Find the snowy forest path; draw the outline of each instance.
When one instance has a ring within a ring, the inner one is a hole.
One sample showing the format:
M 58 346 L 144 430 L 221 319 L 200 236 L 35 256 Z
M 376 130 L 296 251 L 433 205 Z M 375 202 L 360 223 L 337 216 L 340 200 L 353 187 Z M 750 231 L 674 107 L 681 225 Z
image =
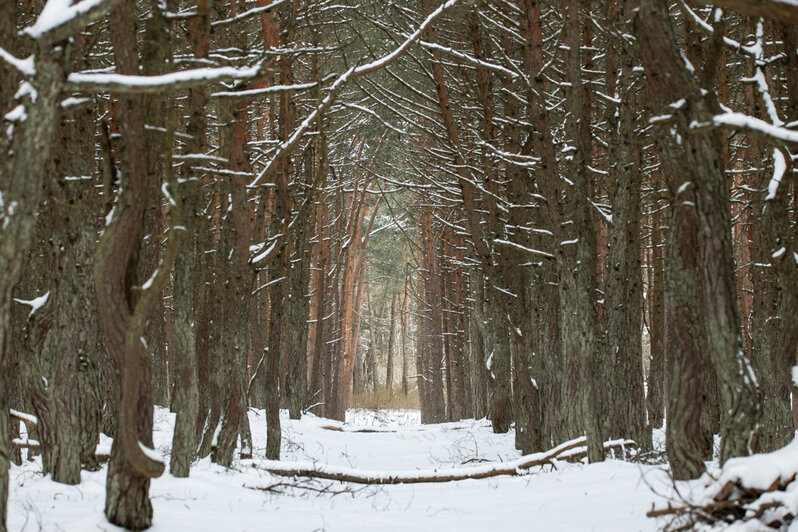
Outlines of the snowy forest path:
M 564 463 L 530 470 L 529 475 L 436 484 L 366 486 L 328 481 L 281 478 L 264 471 L 266 436 L 265 413 L 251 409 L 249 413 L 253 434 L 253 459 L 240 461 L 228 470 L 205 459 L 194 466 L 188 480 L 166 475 L 153 481 L 151 491 L 156 517 L 151 531 L 171 530 L 351 530 L 354 522 L 361 530 L 523 530 L 593 530 L 622 531 L 657 530 L 657 522 L 644 516 L 654 502 L 662 502 L 655 492 L 669 493 L 667 479 L 660 468 L 613 460 L 591 465 Z M 282 411 L 283 435 L 281 455 L 286 462 L 309 461 L 324 465 L 386 471 L 462 468 L 486 462 L 505 462 L 519 458 L 512 432 L 495 435 L 486 419 L 429 425 L 419 425 L 418 411 L 386 411 L 348 410 L 346 424 L 308 415 L 293 421 Z M 11 470 L 10 530 L 104 530 L 118 530 L 109 525 L 102 514 L 106 467 L 96 472 L 84 472 L 80 486 L 63 486 L 41 475 L 41 462 L 28 462 Z M 155 414 L 155 450 L 168 460 L 175 415 L 158 407 Z

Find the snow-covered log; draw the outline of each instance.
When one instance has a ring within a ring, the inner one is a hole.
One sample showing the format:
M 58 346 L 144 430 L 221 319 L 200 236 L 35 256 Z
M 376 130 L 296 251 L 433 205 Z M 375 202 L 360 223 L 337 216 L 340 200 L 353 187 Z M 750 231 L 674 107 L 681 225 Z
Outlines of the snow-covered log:
M 259 466 L 274 475 L 293 477 L 305 477 L 363 484 L 381 485 L 415 483 L 437 483 L 511 475 L 520 475 L 532 467 L 550 464 L 557 459 L 573 458 L 587 454 L 587 441 L 584 436 L 564 443 L 548 451 L 527 455 L 513 461 L 452 469 L 441 469 L 383 472 L 326 465 L 309 462 L 294 462 L 266 461 Z M 632 440 L 614 440 L 603 443 L 606 450 L 636 445 Z

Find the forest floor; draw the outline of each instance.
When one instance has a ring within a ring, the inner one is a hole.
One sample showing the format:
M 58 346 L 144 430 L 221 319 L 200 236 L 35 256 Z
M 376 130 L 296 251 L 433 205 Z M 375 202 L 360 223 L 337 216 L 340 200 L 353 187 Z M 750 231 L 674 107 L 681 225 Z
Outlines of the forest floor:
M 229 470 L 204 460 L 194 466 L 188 479 L 176 479 L 168 473 L 153 481 L 150 490 L 154 511 L 152 531 L 259 531 L 372 530 L 389 531 L 444 530 L 627 531 L 656 530 L 664 524 L 646 517 L 646 511 L 674 491 L 663 467 L 613 460 L 591 465 L 564 462 L 533 469 L 526 475 L 434 484 L 370 486 L 277 477 L 263 471 L 267 425 L 262 411 L 250 410 L 255 458 L 238 462 Z M 382 471 L 459 468 L 519 457 L 513 445 L 513 433 L 494 435 L 486 419 L 420 426 L 418 411 L 348 411 L 346 424 L 308 415 L 296 422 L 283 417 L 282 459 Z M 42 476 L 39 458 L 12 467 L 8 523 L 11 531 L 117 531 L 103 516 L 106 468 L 96 472 L 83 472 L 80 486 L 60 485 Z M 156 450 L 168 462 L 174 415 L 163 409 L 156 409 L 154 441 Z M 110 442 L 106 439 L 100 445 L 107 452 Z M 367 426 L 371 432 L 355 432 Z

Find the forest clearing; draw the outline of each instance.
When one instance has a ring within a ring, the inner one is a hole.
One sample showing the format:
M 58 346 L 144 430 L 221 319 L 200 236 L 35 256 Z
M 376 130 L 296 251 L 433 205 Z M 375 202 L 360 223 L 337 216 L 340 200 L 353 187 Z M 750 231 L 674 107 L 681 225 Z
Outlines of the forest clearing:
M 0 532 L 23 530 L 415 529 L 652 530 L 798 530 L 798 37 L 797 0 L 0 0 Z

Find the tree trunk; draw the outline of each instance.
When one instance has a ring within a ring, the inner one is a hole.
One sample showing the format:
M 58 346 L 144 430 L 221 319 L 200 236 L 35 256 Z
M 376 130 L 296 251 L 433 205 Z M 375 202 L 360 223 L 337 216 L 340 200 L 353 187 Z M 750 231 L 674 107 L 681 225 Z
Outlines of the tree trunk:
M 47 390 L 45 415 L 40 417 L 40 426 L 48 429 L 41 434 L 44 470 L 52 474 L 53 480 L 69 484 L 79 484 L 81 464 L 85 463 L 91 468 L 97 468 L 94 452 L 99 439 L 102 410 L 100 387 L 97 319 L 91 271 L 96 234 L 99 227 L 99 206 L 91 180 L 81 176 L 91 176 L 94 172 L 93 146 L 91 142 L 94 136 L 93 107 L 84 107 L 74 112 L 76 116 L 63 116 L 60 130 L 61 156 L 56 165 L 56 179 L 53 185 L 52 234 L 55 269 L 49 302 L 53 313 L 53 325 L 44 342 L 43 357 L 51 363 L 48 373 L 50 385 Z
M 184 182 L 175 195 L 177 206 L 181 211 L 185 231 L 175 263 L 173 295 L 174 363 L 175 380 L 173 406 L 176 416 L 172 447 L 170 470 L 174 477 L 188 477 L 192 460 L 196 458 L 199 408 L 199 389 L 196 321 L 200 319 L 196 295 L 198 291 L 196 286 L 200 275 L 197 249 L 201 247 L 198 237 L 198 220 L 200 216 L 202 195 L 199 184 L 190 181 L 192 170 L 186 164 L 183 176 Z M 189 92 L 187 133 L 189 137 L 185 149 L 188 154 L 202 154 L 205 144 L 205 114 L 207 102 L 207 91 L 202 88 L 191 88 Z M 196 57 L 206 57 L 209 49 L 210 23 L 207 0 L 200 0 L 197 5 L 198 16 L 190 23 L 190 35 Z
M 20 95 L 16 101 L 23 106 L 26 121 L 13 123 L 12 135 L 0 138 L 0 150 L 4 155 L 0 171 L 0 182 L 2 186 L 4 217 L 3 239 L 0 248 L 0 374 L 5 375 L 8 369 L 9 317 L 13 290 L 20 278 L 24 258 L 31 245 L 36 212 L 42 199 L 46 165 L 41 164 L 42 157 L 49 153 L 50 143 L 55 131 L 58 107 L 66 66 L 66 47 L 48 42 L 40 42 L 35 60 L 35 74 L 31 82 L 34 90 Z M 11 454 L 8 432 L 8 408 L 5 382 L 0 393 L 0 531 L 5 532 L 7 511 L 9 458 Z M 17 90 L 13 81 L 17 76 L 8 74 L 8 69 L 4 68 L 1 78 L 3 103 Z M 11 32 L 2 27 L 4 36 L 14 35 L 16 7 L 5 6 L 4 25 L 10 22 Z
M 393 398 L 394 364 L 394 356 L 396 329 L 396 311 L 399 294 L 395 293 L 392 298 L 391 304 L 389 330 L 389 336 L 387 352 L 386 383 L 386 387 L 389 399 Z
M 643 0 L 637 22 L 643 63 L 650 75 L 648 79 L 648 94 L 660 110 L 681 97 L 686 104 L 673 112 L 674 122 L 671 126 L 673 132 L 660 150 L 665 171 L 678 175 L 686 171 L 695 188 L 699 230 L 702 238 L 701 250 L 704 281 L 704 304 L 710 353 L 720 381 L 723 410 L 726 414 L 721 423 L 721 463 L 732 457 L 750 454 L 756 447 L 755 438 L 760 415 L 757 388 L 749 362 L 744 352 L 736 301 L 728 194 L 721 163 L 717 135 L 713 132 L 691 132 L 691 123 L 708 121 L 713 113 L 711 94 L 704 95 L 696 78 L 687 69 L 675 46 L 670 21 L 664 5 L 653 0 Z
M 642 341 L 642 310 L 641 219 L 640 198 L 642 182 L 641 145 L 635 134 L 636 91 L 634 70 L 635 62 L 632 52 L 620 37 L 611 42 L 618 48 L 617 66 L 611 74 L 610 93 L 619 94 L 620 103 L 607 108 L 607 115 L 619 117 L 610 137 L 609 167 L 614 169 L 615 187 L 612 192 L 612 223 L 609 229 L 607 272 L 603 309 L 606 351 L 604 369 L 608 375 L 609 394 L 606 413 L 604 417 L 606 435 L 610 437 L 630 437 L 647 449 L 651 444 L 651 433 L 646 422 Z M 613 19 L 618 23 L 624 24 L 627 18 L 623 2 L 619 2 L 618 11 Z
M 145 208 L 149 198 L 153 197 L 152 183 L 147 180 L 144 165 L 144 123 L 140 98 L 126 95 L 119 98 L 120 165 L 124 182 L 113 216 L 106 229 L 97 252 L 94 270 L 100 320 L 107 347 L 112 354 L 121 379 L 117 433 L 113 443 L 107 478 L 105 514 L 112 524 L 132 529 L 145 529 L 151 525 L 152 509 L 148 494 L 150 479 L 163 473 L 163 464 L 147 455 L 140 446 L 152 446 L 151 356 L 141 339 L 146 320 L 171 266 L 165 260 L 149 288 L 134 289 L 138 282 L 130 277 L 129 272 L 139 272 L 141 236 Z M 133 4 L 121 4 L 112 14 L 112 39 L 118 72 L 125 74 L 138 73 L 134 9 Z

